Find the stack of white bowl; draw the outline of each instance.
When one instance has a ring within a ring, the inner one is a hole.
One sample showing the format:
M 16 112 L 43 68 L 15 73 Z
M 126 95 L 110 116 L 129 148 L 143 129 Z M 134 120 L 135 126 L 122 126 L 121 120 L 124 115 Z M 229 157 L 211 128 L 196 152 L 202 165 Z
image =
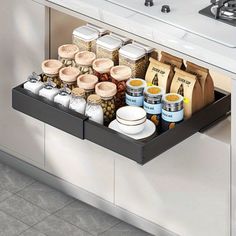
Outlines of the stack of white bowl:
M 126 107 L 121 107 L 121 108 L 117 110 L 116 117 L 117 122 L 120 129 L 122 131 L 127 134 L 136 134 L 141 132 L 144 130 L 146 123 L 146 112 L 143 108 L 134 106 L 124 106 Z

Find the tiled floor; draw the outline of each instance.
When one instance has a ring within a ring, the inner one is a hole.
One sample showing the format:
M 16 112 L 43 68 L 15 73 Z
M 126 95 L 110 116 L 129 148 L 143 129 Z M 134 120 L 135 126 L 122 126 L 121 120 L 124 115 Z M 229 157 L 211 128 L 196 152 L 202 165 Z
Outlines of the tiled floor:
M 36 181 L 31 178 L 20 173 L 0 163 L 0 236 L 86 236 L 150 236 L 150 234 L 146 233 L 115 218 L 103 212 L 84 203 L 74 199 L 58 191 Z

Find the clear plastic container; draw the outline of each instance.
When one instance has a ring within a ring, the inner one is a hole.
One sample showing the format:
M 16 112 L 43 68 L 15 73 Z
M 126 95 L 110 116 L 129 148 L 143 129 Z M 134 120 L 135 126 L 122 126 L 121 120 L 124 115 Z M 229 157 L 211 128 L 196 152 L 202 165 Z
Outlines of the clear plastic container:
M 111 36 L 119 39 L 123 41 L 122 42 L 123 46 L 132 42 L 132 40 L 131 39 L 124 36 L 122 36 L 118 34 L 111 32 L 113 33 L 110 33 Z
M 29 91 L 30 91 L 35 94 L 39 94 L 39 91 L 44 87 L 44 83 L 41 81 L 41 77 L 34 72 L 33 71 L 32 75 L 29 76 L 26 83 L 24 83 L 24 89 L 28 90 Z
M 62 62 L 64 66 L 68 67 L 69 66 L 75 66 L 75 55 L 79 52 L 79 48 L 76 45 L 72 44 L 65 44 L 67 45 L 63 45 L 58 48 L 58 52 L 59 60 L 60 61 Z
M 88 22 L 86 26 L 93 29 L 97 30 L 99 33 L 99 37 L 101 37 L 108 34 L 109 32 L 109 31 L 105 29 L 90 23 L 89 24 Z
M 96 57 L 95 53 L 87 51 L 84 51 L 77 53 L 75 57 L 76 65 L 76 66 L 80 71 L 80 75 L 85 74 L 93 74 L 93 70 L 92 65 L 93 61 L 97 58 Z
M 72 91 L 72 96 L 70 102 L 69 108 L 81 114 L 85 114 L 86 102 L 85 97 L 85 93 L 84 89 L 80 88 L 74 88 Z

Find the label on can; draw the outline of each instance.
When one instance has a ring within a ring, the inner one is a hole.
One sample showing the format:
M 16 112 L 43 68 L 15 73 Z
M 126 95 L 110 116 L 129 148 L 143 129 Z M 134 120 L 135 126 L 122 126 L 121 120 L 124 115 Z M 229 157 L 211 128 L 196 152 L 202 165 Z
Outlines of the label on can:
M 143 96 L 135 97 L 131 96 L 126 93 L 126 104 L 132 106 L 137 106 L 142 107 L 143 105 L 144 98 Z
M 145 111 L 149 114 L 159 114 L 161 113 L 162 105 L 160 104 L 150 104 L 144 101 L 144 107 Z
M 179 122 L 183 120 L 184 116 L 184 111 L 183 109 L 179 111 L 173 112 L 167 111 L 163 109 L 162 110 L 162 119 L 168 122 Z

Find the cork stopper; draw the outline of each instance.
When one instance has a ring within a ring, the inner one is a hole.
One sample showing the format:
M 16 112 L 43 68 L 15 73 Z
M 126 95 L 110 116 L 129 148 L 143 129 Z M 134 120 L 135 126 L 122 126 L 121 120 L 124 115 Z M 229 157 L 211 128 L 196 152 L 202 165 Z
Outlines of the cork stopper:
M 85 90 L 81 88 L 75 88 L 72 90 L 72 94 L 76 96 L 84 97 L 85 95 Z
M 107 58 L 99 58 L 95 60 L 94 59 L 93 65 L 93 69 L 99 73 L 109 73 L 111 68 L 114 66 L 114 62 L 111 59 Z
M 97 84 L 95 88 L 96 94 L 97 94 L 103 98 L 109 98 L 114 96 L 115 94 L 116 96 L 117 91 L 117 87 L 114 83 L 110 82 L 101 82 Z
M 95 53 L 87 51 L 81 51 L 83 52 L 78 52 L 75 56 L 75 58 L 76 64 L 80 65 L 91 66 L 93 62 L 96 58 L 96 57 Z
M 101 97 L 99 95 L 93 94 L 89 96 L 87 100 L 89 102 L 95 104 L 100 104 L 101 102 Z
M 43 61 L 41 67 L 42 65 L 42 71 L 46 74 L 50 74 L 55 75 L 59 73 L 59 71 L 63 66 L 63 64 L 58 60 L 51 59 Z
M 65 44 L 67 45 L 63 45 L 58 48 L 58 55 L 63 58 L 74 59 L 76 54 L 77 52 L 78 54 L 79 50 L 78 46 L 77 46 L 73 44 Z

